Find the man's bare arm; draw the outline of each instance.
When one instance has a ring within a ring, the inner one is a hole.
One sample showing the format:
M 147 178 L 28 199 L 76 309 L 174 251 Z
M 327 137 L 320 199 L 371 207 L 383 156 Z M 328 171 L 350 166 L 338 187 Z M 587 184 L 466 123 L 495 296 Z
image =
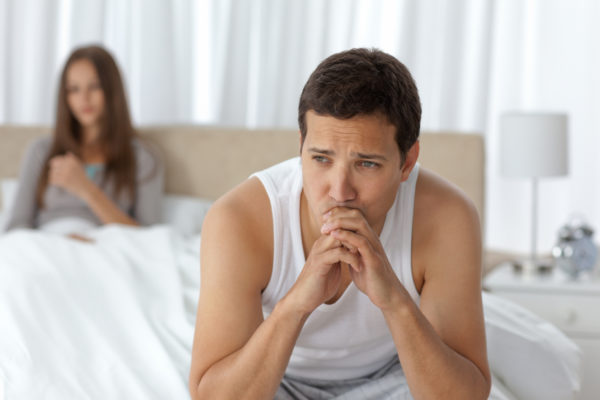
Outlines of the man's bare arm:
M 262 322 L 244 345 L 240 348 L 213 363 L 206 368 L 206 363 L 192 370 L 191 387 L 192 398 L 203 399 L 208 398 L 231 399 L 262 399 L 273 398 L 282 379 L 296 340 L 305 320 L 304 316 L 293 311 L 284 305 L 282 300 L 275 308 L 272 314 Z M 194 353 L 206 351 L 205 347 L 198 345 Z M 219 343 L 214 346 L 221 347 Z
M 480 289 L 480 277 L 481 243 L 478 219 L 475 209 L 457 192 L 441 185 L 442 192 L 434 192 L 430 198 L 438 204 L 421 204 L 415 208 L 416 224 L 428 223 L 427 230 L 416 228 L 413 237 L 413 261 L 422 264 L 424 273 L 419 309 L 393 272 L 379 240 L 360 213 L 355 210 L 338 210 L 330 220 L 327 232 L 342 242 L 346 247 L 361 255 L 356 267 L 351 270 L 353 281 L 382 311 L 392 334 L 411 392 L 415 399 L 486 399 L 490 389 L 490 377 L 487 363 Z M 423 207 L 424 212 L 420 216 L 418 207 Z M 419 218 L 424 214 L 427 222 Z
M 201 250 L 201 283 L 190 375 L 190 392 L 193 399 L 217 398 L 221 399 L 262 398 L 272 398 L 281 380 L 303 321 L 292 312 L 288 312 L 283 304 L 277 306 L 271 315 L 263 321 L 261 294 L 270 277 L 272 257 L 269 253 L 272 240 L 271 213 L 267 196 L 258 179 L 251 179 L 217 202 L 207 214 L 203 228 Z
M 383 312 L 389 325 L 412 392 L 415 399 L 488 399 L 491 381 L 487 360 L 481 296 L 481 247 L 480 228 L 476 210 L 458 199 L 457 204 L 452 204 L 447 217 L 439 216 L 438 229 L 429 236 L 430 243 L 424 245 L 430 250 L 423 259 L 425 271 L 419 309 L 411 302 L 402 302 L 397 306 Z
M 429 233 L 420 238 L 423 243 L 413 243 L 413 249 L 422 246 L 419 250 L 424 272 L 419 309 L 412 301 L 405 301 L 383 312 L 390 328 L 413 395 L 415 399 L 488 399 L 491 379 L 487 361 L 481 294 L 481 237 L 478 215 L 473 205 L 459 194 L 448 193 L 444 187 L 438 194 L 444 203 L 432 217 L 436 221 Z M 422 183 L 426 185 L 427 172 L 423 172 Z
M 337 293 L 341 280 L 339 260 L 351 262 L 355 256 L 343 251 L 333 237 L 323 236 L 314 243 L 303 270 L 291 290 L 278 302 L 270 316 L 263 321 L 261 295 L 270 278 L 272 262 L 272 219 L 268 199 L 259 181 L 251 179 L 214 205 L 208 213 L 202 232 L 201 266 L 202 270 L 201 284 L 190 376 L 190 391 L 193 398 L 208 398 L 231 399 L 252 398 L 261 399 L 273 397 L 283 376 L 298 336 L 307 318 L 314 309 Z

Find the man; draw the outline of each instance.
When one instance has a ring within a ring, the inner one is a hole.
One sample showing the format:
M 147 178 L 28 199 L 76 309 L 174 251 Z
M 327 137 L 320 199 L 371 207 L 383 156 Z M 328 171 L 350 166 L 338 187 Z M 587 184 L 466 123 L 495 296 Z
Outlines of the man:
M 377 50 L 355 49 L 330 56 L 317 67 L 304 87 L 299 104 L 300 156 L 256 174 L 217 201 L 208 214 L 203 227 L 201 257 L 201 286 L 190 378 L 191 396 L 197 399 L 302 399 L 333 398 L 356 399 L 486 399 L 490 389 L 480 288 L 481 242 L 478 216 L 471 202 L 451 184 L 417 165 L 421 108 L 416 86 L 408 70 L 396 58 Z

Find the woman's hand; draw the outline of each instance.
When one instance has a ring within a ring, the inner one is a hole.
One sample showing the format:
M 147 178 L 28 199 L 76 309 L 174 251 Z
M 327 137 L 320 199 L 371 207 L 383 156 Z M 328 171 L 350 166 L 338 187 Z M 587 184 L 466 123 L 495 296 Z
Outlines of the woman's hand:
M 86 236 L 76 233 L 72 233 L 67 235 L 67 237 L 68 237 L 75 240 L 87 243 L 95 243 L 95 240 Z
M 103 224 L 116 223 L 138 226 L 137 221 L 120 209 L 118 205 L 102 191 L 103 190 L 87 177 L 83 164 L 73 153 L 67 153 L 66 155 L 53 157 L 50 161 L 49 182 L 51 184 L 64 189 L 83 200 Z
M 50 184 L 63 188 L 72 194 L 83 199 L 89 188 L 93 183 L 88 178 L 85 172 L 82 162 L 72 153 L 68 153 L 62 156 L 55 156 L 50 160 L 49 181 Z

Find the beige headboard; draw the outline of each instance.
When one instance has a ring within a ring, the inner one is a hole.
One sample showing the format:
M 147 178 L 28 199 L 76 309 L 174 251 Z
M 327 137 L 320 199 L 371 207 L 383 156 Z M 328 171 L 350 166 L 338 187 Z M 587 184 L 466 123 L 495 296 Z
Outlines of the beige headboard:
M 167 193 L 191 195 L 214 199 L 245 179 L 253 172 L 299 154 L 299 133 L 294 130 L 271 130 L 182 125 L 178 126 L 152 126 L 139 128 L 140 135 L 156 145 L 162 153 L 166 167 L 166 189 Z M 424 132 L 421 136 L 421 148 L 420 163 L 461 187 L 471 198 L 482 215 L 484 204 L 484 145 L 482 136 L 474 134 Z M 0 179 L 16 177 L 25 148 L 32 139 L 50 133 L 50 128 L 38 126 L 20 126 L 0 125 Z

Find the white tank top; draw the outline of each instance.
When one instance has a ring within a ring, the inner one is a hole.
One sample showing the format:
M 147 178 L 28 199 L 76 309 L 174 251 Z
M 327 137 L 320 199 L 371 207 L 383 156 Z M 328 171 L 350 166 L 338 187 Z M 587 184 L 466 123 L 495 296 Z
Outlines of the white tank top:
M 392 338 L 381 311 L 351 282 L 341 297 L 333 305 L 322 304 L 307 319 L 294 348 L 286 371 L 288 375 L 302 378 L 336 380 L 362 377 L 376 371 L 397 354 Z M 271 278 L 262 295 L 263 312 L 266 318 L 277 303 L 292 287 L 304 266 L 305 261 L 300 223 L 300 197 L 302 189 L 302 174 L 300 157 L 296 157 L 254 174 L 262 183 L 270 200 L 273 222 L 274 251 Z M 411 262 L 411 245 L 414 196 L 419 167 L 417 164 L 407 180 L 401 183 L 394 202 L 386 217 L 380 239 L 392 267 L 414 301 L 418 304 L 419 295 L 414 284 Z

